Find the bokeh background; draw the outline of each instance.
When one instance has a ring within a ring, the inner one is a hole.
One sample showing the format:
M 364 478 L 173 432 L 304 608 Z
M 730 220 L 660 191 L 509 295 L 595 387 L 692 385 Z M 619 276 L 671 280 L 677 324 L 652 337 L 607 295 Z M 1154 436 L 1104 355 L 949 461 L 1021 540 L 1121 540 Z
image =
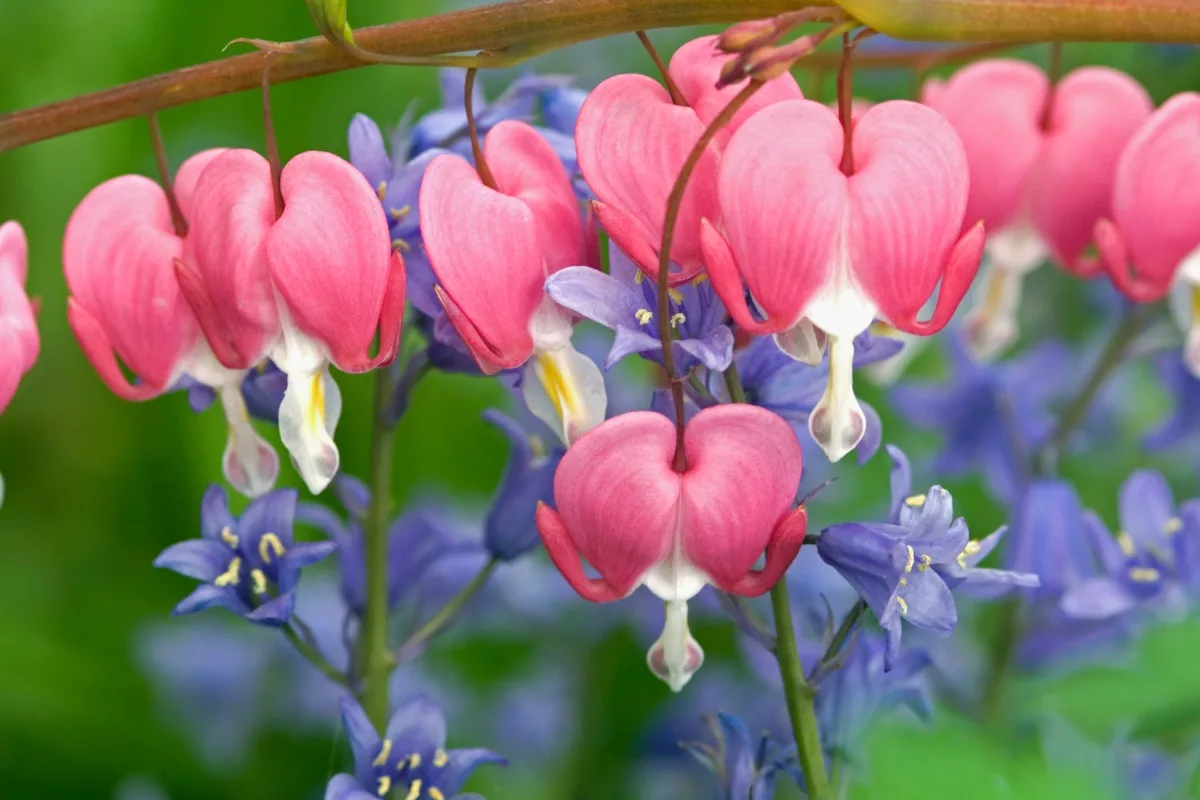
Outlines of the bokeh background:
M 0 467 L 9 488 L 0 517 L 0 798 L 311 798 L 347 759 L 331 706 L 315 703 L 301 725 L 285 684 L 266 632 L 243 630 L 216 612 L 199 622 L 172 621 L 167 614 L 191 583 L 149 565 L 162 547 L 197 534 L 199 498 L 216 473 L 225 431 L 217 412 L 194 415 L 178 393 L 138 406 L 111 396 L 89 368 L 66 325 L 59 241 L 69 213 L 91 186 L 124 172 L 155 173 L 144 120 L 131 120 L 0 155 L 0 219 L 19 219 L 30 235 L 30 293 L 41 297 L 42 357 L 0 423 Z M 458 692 L 446 698 L 454 743 L 494 748 L 537 737 L 542 716 L 559 713 L 572 733 L 551 759 L 481 771 L 471 786 L 495 799 L 697 797 L 671 776 L 700 769 L 651 746 L 647 732 L 675 700 L 646 670 L 637 625 L 611 625 L 611 608 L 601 635 L 558 643 L 576 651 L 547 677 L 537 630 L 449 635 L 436 644 L 425 667 Z M 236 36 L 286 40 L 311 35 L 302 0 L 159 2 L 152 0 L 6 0 L 0 4 L 0 113 L 36 105 L 211 59 Z M 1077 765 L 1046 763 L 1034 736 L 1017 739 L 974 725 L 945 707 L 928 727 L 886 722 L 871 734 L 867 751 L 871 777 L 861 797 L 981 798 L 1104 797 L 1109 790 Z M 1084 734 L 1102 743 L 1123 726 L 1170 747 L 1183 748 L 1200 726 L 1200 621 L 1155 630 L 1120 662 L 1017 683 L 1013 703 L 1061 714 Z M 505 442 L 478 414 L 503 398 L 493 382 L 436 375 L 422 384 L 399 431 L 394 489 L 398 502 L 413 502 L 435 491 L 468 514 L 484 505 L 504 466 Z M 432 69 L 373 67 L 281 86 L 272 95 L 283 157 L 311 148 L 343 153 L 350 116 L 363 111 L 388 127 L 414 102 L 419 112 L 438 105 L 436 74 Z M 1195 464 L 1188 456 L 1155 460 L 1138 451 L 1137 436 L 1167 411 L 1148 369 L 1122 373 L 1120 423 L 1064 466 L 1088 504 L 1114 525 L 1116 486 L 1138 464 L 1163 468 L 1180 498 L 1197 495 Z M 160 115 L 172 163 L 208 146 L 262 146 L 258 97 L 244 93 L 165 112 Z M 1105 63 L 1131 71 L 1158 100 L 1200 84 L 1200 58 L 1194 49 L 1123 45 L 1068 45 L 1065 64 Z M 1083 343 L 1109 323 L 1076 282 L 1040 274 L 1030 289 L 1029 322 Z M 578 47 L 534 62 L 539 71 L 570 72 L 588 87 L 617 70 L 649 71 L 650 63 L 632 36 Z M 816 524 L 843 520 L 884 503 L 886 464 L 882 455 L 862 470 L 839 469 L 844 479 L 812 509 Z M 345 468 L 361 474 L 366 465 L 370 377 L 338 376 L 347 402 L 338 436 Z M 362 26 L 447 9 L 436 0 L 354 0 L 351 21 Z M 978 533 L 1002 523 L 1002 511 L 977 483 L 951 483 L 958 510 Z M 744 672 L 729 624 L 703 630 L 713 672 Z M 920 454 L 934 440 L 900 425 L 877 390 L 862 390 L 884 413 L 886 438 Z M 912 77 L 900 72 L 861 74 L 858 93 L 870 97 L 909 96 Z M 193 682 L 189 701 L 173 697 L 164 672 Z M 695 32 L 655 33 L 664 52 Z M 482 76 L 492 96 L 512 79 L 510 73 Z M 914 370 L 936 376 L 941 365 L 931 352 Z M 1021 57 L 1044 60 L 1044 47 L 1014 50 Z M 707 666 L 688 691 L 702 692 Z M 300 485 L 287 466 L 285 484 Z

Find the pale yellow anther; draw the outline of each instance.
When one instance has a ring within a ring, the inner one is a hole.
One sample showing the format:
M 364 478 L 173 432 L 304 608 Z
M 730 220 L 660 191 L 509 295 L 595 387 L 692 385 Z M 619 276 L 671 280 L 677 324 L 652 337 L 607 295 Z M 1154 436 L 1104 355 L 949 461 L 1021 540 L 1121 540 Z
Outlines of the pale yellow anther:
M 407 216 L 411 211 L 411 206 L 407 204 L 397 209 L 392 209 L 388 211 L 393 220 L 400 220 Z
M 919 508 L 927 501 L 927 494 L 917 494 L 906 498 L 905 503 L 908 506 L 914 508 Z
M 1127 532 L 1121 531 L 1116 536 L 1116 540 L 1123 554 L 1128 557 L 1132 557 L 1136 552 L 1135 544 L 1132 538 Z
M 901 614 L 906 615 L 908 611 L 908 605 L 904 598 L 897 596 L 896 599 L 898 605 L 899 605 Z
M 418 769 L 422 762 L 422 758 L 419 753 L 413 752 L 408 758 L 408 762 L 412 769 Z
M 927 554 L 922 554 L 919 560 L 920 562 L 917 568 L 920 572 L 928 569 L 932 561 L 931 557 Z
M 377 796 L 382 797 L 386 797 L 390 792 L 392 785 L 392 781 L 389 776 L 383 775 L 378 780 Z
M 433 765 L 438 768 L 442 768 L 448 764 L 449 760 L 448 754 L 443 749 L 437 749 L 434 754 Z
M 708 277 L 706 273 L 702 273 L 692 280 L 693 287 L 697 287 L 708 280 Z
M 418 800 L 420 793 L 421 793 L 422 781 L 419 779 L 413 781 L 410 785 L 408 793 L 405 798 L 405 800 Z
M 253 583 L 253 590 L 255 594 L 262 595 L 267 593 L 268 585 L 266 577 L 262 570 L 255 569 L 250 572 Z
M 279 537 L 273 532 L 264 533 L 260 539 L 258 551 L 261 559 L 265 565 L 271 563 L 271 552 L 277 558 L 282 556 L 286 551 Z
M 967 568 L 966 559 L 970 556 L 980 551 L 982 547 L 981 543 L 976 540 L 972 540 L 967 543 L 962 552 L 957 557 L 957 561 L 960 567 Z
M 899 587 L 903 587 L 907 586 L 908 582 L 906 577 L 901 577 L 899 581 Z
M 545 457 L 548 452 L 547 448 L 542 438 L 535 434 L 528 437 L 532 454 L 534 459 L 539 459 Z
M 241 561 L 240 557 L 234 557 L 231 561 L 226 571 L 217 577 L 213 582 L 216 587 L 236 586 L 239 581 L 239 574 L 241 565 Z
M 263 359 L 254 367 L 258 374 L 265 374 L 268 368 L 269 364 L 269 359 Z
M 653 312 L 648 309 L 638 309 L 635 313 L 635 317 L 640 325 L 648 324 L 653 319 Z
M 377 767 L 384 765 L 390 756 L 393 744 L 390 739 L 384 739 L 381 748 L 379 755 L 373 760 L 372 765 Z
M 646 277 L 645 273 L 640 269 L 638 269 L 635 274 L 634 278 L 635 284 L 639 285 L 643 283 Z
M 386 194 L 386 189 L 387 185 L 386 181 L 381 181 L 376 188 L 376 193 L 381 203 L 384 199 Z
M 906 544 L 907 554 L 907 558 L 905 568 L 906 573 L 911 571 L 915 562 L 915 554 L 913 548 Z
M 1160 574 L 1157 569 L 1144 567 L 1136 567 L 1130 569 L 1128 574 L 1131 580 L 1141 583 L 1151 583 L 1159 580 Z
M 677 304 L 681 304 L 684 300 L 683 296 L 681 292 L 674 288 L 668 288 L 668 295 L 671 300 Z
M 1169 536 L 1174 534 L 1183 528 L 1183 521 L 1178 517 L 1171 517 L 1165 522 L 1163 530 L 1164 534 Z
M 434 787 L 430 787 L 427 791 L 430 800 L 445 800 L 445 796 L 438 788 Z
M 409 252 L 411 249 L 407 242 L 403 239 L 397 238 L 392 241 L 392 248 L 395 250 L 400 250 L 404 252 Z
M 677 312 L 671 316 L 670 320 L 669 320 L 672 327 L 679 327 L 677 326 L 686 322 L 686 318 L 683 313 Z
M 886 336 L 895 336 L 898 332 L 896 329 L 884 322 L 878 320 L 870 324 L 869 330 L 873 335 Z
M 237 535 L 233 533 L 230 527 L 228 525 L 222 529 L 220 536 L 223 541 L 232 548 L 237 548 L 239 540 Z

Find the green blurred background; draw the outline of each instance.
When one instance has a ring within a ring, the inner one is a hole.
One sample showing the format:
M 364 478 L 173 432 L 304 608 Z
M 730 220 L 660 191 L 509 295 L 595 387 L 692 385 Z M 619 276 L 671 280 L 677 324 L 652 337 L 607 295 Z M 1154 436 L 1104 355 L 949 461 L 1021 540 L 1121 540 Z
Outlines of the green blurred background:
M 109 394 L 85 362 L 65 323 L 59 239 L 71 209 L 93 185 L 124 172 L 154 173 L 144 120 L 132 120 L 0 155 L 0 220 L 19 219 L 31 239 L 30 294 L 41 296 L 42 357 L 0 423 L 0 467 L 9 491 L 0 519 L 0 799 L 108 798 L 129 775 L 150 775 L 174 798 L 309 798 L 345 756 L 335 742 L 337 723 L 332 717 L 323 736 L 273 731 L 256 739 L 245 765 L 228 772 L 209 768 L 193 751 L 179 721 L 161 709 L 135 662 L 134 637 L 146 623 L 163 620 L 190 582 L 149 566 L 164 546 L 196 535 L 198 499 L 216 473 L 226 431 L 217 412 L 193 416 L 181 394 L 134 406 Z M 0 4 L 0 113 L 33 106 L 218 57 L 227 41 L 244 36 L 286 40 L 311 35 L 302 0 L 159 2 L 152 0 L 3 0 Z M 861 797 L 1046 798 L 1104 796 L 1087 776 L 1043 764 L 1035 744 L 978 729 L 945 709 L 931 729 L 884 726 L 871 738 L 871 782 Z M 1058 709 L 1099 741 L 1135 718 L 1178 747 L 1200 723 L 1200 624 L 1155 631 L 1122 667 L 1094 668 L 1065 679 L 1021 683 L 1016 696 L 1029 708 Z M 641 651 L 620 632 L 601 642 L 581 677 L 585 729 L 573 757 L 541 776 L 490 769 L 472 785 L 496 800 L 571 797 L 628 797 L 634 733 L 667 694 L 645 671 Z M 489 382 L 436 376 L 422 385 L 400 430 L 394 490 L 399 501 L 433 485 L 478 503 L 490 493 L 503 466 L 504 442 L 477 414 L 499 395 Z M 413 100 L 423 110 L 437 106 L 436 75 L 431 69 L 375 67 L 278 87 L 272 96 L 283 157 L 310 148 L 344 153 L 346 124 L 360 110 L 390 126 Z M 244 93 L 165 112 L 161 119 L 172 164 L 204 146 L 261 146 L 258 97 Z M 1134 377 L 1135 413 L 1104 445 L 1104 457 L 1067 463 L 1087 502 L 1113 523 L 1115 488 L 1132 467 L 1148 463 L 1136 448 L 1136 435 L 1166 409 L 1146 370 Z M 1068 46 L 1066 64 L 1109 63 L 1133 72 L 1159 101 L 1174 92 L 1200 85 L 1200 62 L 1191 51 L 1163 51 L 1146 46 Z M 609 71 L 650 68 L 632 36 L 542 58 L 538 69 L 582 72 L 581 83 L 591 86 Z M 347 404 L 338 436 L 345 468 L 361 472 L 367 463 L 368 376 L 338 376 Z M 830 504 L 814 512 L 822 523 L 879 503 L 885 467 L 878 458 Z M 444 9 L 436 0 L 353 0 L 352 22 L 363 26 Z M 1002 522 L 1001 512 L 976 484 L 953 485 L 959 511 L 982 531 Z M 864 75 L 859 86 L 867 96 L 905 95 L 912 87 L 908 75 Z M 1179 460 L 1151 462 L 1168 470 L 1179 497 L 1196 495 L 1194 464 Z M 463 675 L 486 681 L 479 654 L 449 638 Z M 907 432 L 885 414 L 887 438 L 920 450 L 930 439 Z M 1077 316 L 1057 319 L 1078 338 L 1103 322 Z M 1071 294 L 1072 284 L 1048 276 L 1035 291 Z M 665 51 L 689 35 L 679 31 L 656 34 Z M 490 96 L 507 83 L 507 76 L 486 75 Z M 454 740 L 502 748 L 502 742 L 481 742 L 459 729 Z M 1040 60 L 1045 53 L 1028 47 L 1019 54 Z M 937 372 L 927 358 L 917 368 Z

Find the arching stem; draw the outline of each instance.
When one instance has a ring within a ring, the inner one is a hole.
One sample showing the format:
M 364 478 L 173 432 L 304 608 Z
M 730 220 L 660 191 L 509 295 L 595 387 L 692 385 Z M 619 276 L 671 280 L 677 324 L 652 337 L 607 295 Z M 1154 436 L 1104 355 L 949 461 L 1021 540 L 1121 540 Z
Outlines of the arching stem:
M 282 216 L 284 209 L 284 201 L 281 184 L 282 165 L 279 153 L 274 124 L 270 96 L 270 77 L 271 64 L 269 60 L 263 71 L 261 86 L 263 125 L 268 162 L 270 166 L 271 176 L 274 195 L 274 206 L 276 219 Z
M 188 232 L 188 224 L 179 205 L 174 189 L 173 182 L 164 146 L 161 130 L 156 113 L 152 112 L 147 117 L 148 124 L 161 184 L 169 206 L 173 225 L 176 235 L 181 238 L 186 236 Z
M 464 102 L 469 137 L 478 175 L 483 183 L 493 190 L 497 189 L 496 181 L 487 164 L 479 136 L 473 106 L 473 93 L 478 69 L 471 68 L 466 71 L 465 87 L 464 91 L 465 95 Z
M 671 76 L 668 69 L 648 35 L 645 31 L 639 30 L 636 34 L 658 70 L 674 105 L 686 107 L 687 103 L 678 87 Z

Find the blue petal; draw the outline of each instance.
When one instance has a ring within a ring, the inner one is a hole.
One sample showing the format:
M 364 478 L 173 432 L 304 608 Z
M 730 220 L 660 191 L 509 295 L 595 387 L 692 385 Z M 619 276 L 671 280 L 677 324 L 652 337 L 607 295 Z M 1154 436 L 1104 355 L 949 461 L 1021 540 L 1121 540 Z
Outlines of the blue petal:
M 966 546 L 970 538 L 965 522 L 961 519 L 953 520 L 952 499 L 948 491 L 939 486 L 933 486 L 926 494 L 926 498 L 918 512 L 906 505 L 902 511 L 902 519 L 907 518 L 906 528 L 910 531 L 905 541 L 920 555 L 928 555 L 934 564 L 953 562 Z
M 382 202 L 386 213 L 393 238 L 409 239 L 419 234 L 419 213 L 418 209 L 419 189 L 430 162 L 437 156 L 449 153 L 451 151 L 435 147 L 421 153 L 399 169 L 395 171 L 390 180 Z M 406 253 L 406 267 L 408 258 Z
M 278 424 L 279 409 L 287 386 L 287 376 L 272 362 L 268 362 L 265 369 L 252 369 L 243 380 L 242 391 L 249 413 L 257 418 L 273 424 Z
M 279 489 L 255 498 L 247 507 L 239 519 L 237 527 L 239 536 L 244 536 L 243 549 L 249 552 L 257 549 L 257 539 L 267 533 L 274 533 L 286 547 L 290 545 L 293 537 L 293 525 L 298 497 L 298 492 L 294 489 Z
M 952 632 L 957 622 L 957 612 L 955 603 L 949 588 L 935 570 L 929 569 L 921 572 L 915 570 L 908 575 L 908 584 L 900 593 L 907 603 L 907 611 L 902 615 L 909 623 L 924 629 L 947 635 Z
M 858 523 L 847 523 L 826 528 L 817 542 L 818 553 L 825 562 L 835 568 L 854 588 L 867 603 L 878 618 L 882 618 L 891 604 L 907 561 L 907 549 L 901 540 L 903 530 L 889 525 Z
M 612 345 L 605 360 L 604 369 L 609 370 L 625 357 L 631 354 L 653 354 L 661 349 L 660 340 L 639 330 L 618 326 L 615 330 L 615 334 Z
M 337 499 L 351 516 L 364 520 L 368 515 L 371 499 L 371 494 L 366 484 L 354 477 L 340 472 L 334 479 L 332 488 Z
M 349 126 L 348 137 L 349 161 L 367 179 L 373 190 L 378 191 L 380 186 L 386 184 L 391 174 L 392 165 L 379 127 L 372 119 L 361 113 L 354 116 Z
M 446 739 L 446 723 L 443 713 L 434 701 L 425 694 L 418 694 L 400 705 L 389 720 L 386 737 L 393 742 L 393 751 L 399 754 L 422 752 L 443 747 Z
M 629 285 L 596 269 L 579 266 L 562 269 L 549 277 L 545 283 L 545 292 L 558 304 L 586 318 L 612 329 L 623 326 L 633 329 L 639 328 L 636 312 L 647 305 L 644 296 Z
M 573 175 L 578 172 L 578 162 L 574 137 L 549 128 L 535 126 L 535 130 L 549 143 L 569 175 Z
M 1170 488 L 1161 474 L 1150 470 L 1137 470 L 1122 484 L 1119 496 L 1119 518 L 1123 530 L 1129 534 L 1138 550 L 1162 555 L 1170 552 L 1171 547 L 1168 538 L 1168 522 L 1174 514 L 1174 502 Z
M 239 604 L 228 589 L 217 587 L 210 583 L 200 585 L 173 608 L 172 615 L 179 616 L 197 612 L 213 607 L 223 607 L 240 613 Z
M 1072 619 L 1093 620 L 1102 620 L 1118 616 L 1132 610 L 1137 604 L 1137 598 L 1132 595 L 1124 585 L 1108 577 L 1101 576 L 1084 580 L 1066 591 L 1059 602 L 1059 606 L 1066 615 Z
M 378 800 L 378 796 L 364 790 L 355 777 L 348 774 L 343 773 L 334 776 L 327 786 L 323 800 Z
M 284 560 L 290 562 L 290 566 L 298 569 L 312 565 L 324 559 L 336 550 L 336 544 L 330 540 L 322 542 L 307 542 L 293 545 L 284 556 Z
M 207 539 L 193 539 L 177 543 L 165 549 L 153 562 L 153 567 L 169 569 L 187 577 L 206 582 L 210 582 L 226 570 L 234 554 L 228 547 Z
M 1095 575 L 1096 561 L 1088 542 L 1088 534 L 1083 510 L 1073 486 L 1063 481 L 1043 481 L 1034 481 L 1027 490 L 1013 519 L 1003 557 L 1003 566 L 1010 571 L 1036 574 L 1042 582 L 1035 594 L 1040 597 L 1056 595 L 1080 580 Z
M 339 706 L 343 727 L 352 750 L 357 775 L 360 783 L 370 782 L 372 773 L 372 761 L 376 759 L 382 746 L 382 742 L 364 710 L 353 697 L 346 695 L 339 700 Z
M 339 544 L 345 542 L 348 536 L 347 526 L 342 519 L 325 506 L 315 503 L 304 502 L 298 503 L 295 514 L 295 521 L 320 530 L 333 541 Z
M 901 510 L 904 506 L 906 500 L 911 494 L 911 469 L 909 460 L 906 455 L 899 447 L 888 444 L 885 448 L 892 462 L 890 475 L 891 498 L 888 521 L 894 524 L 899 523 Z
M 700 338 L 676 340 L 675 345 L 682 350 L 700 361 L 705 367 L 718 372 L 724 371 L 732 363 L 734 339 L 732 332 L 727 326 L 720 325 L 710 335 Z
M 485 764 L 507 765 L 507 759 L 489 750 L 480 748 L 452 750 L 448 752 L 449 761 L 436 780 L 437 785 L 446 795 L 453 795 L 459 791 L 476 768 Z
M 865 418 L 865 432 L 856 449 L 856 459 L 859 466 L 866 464 L 877 452 L 882 440 L 882 422 L 877 411 L 869 404 L 861 401 L 860 406 Z
M 510 440 L 510 452 L 505 471 L 485 519 L 484 536 L 485 544 L 491 553 L 504 560 L 513 560 L 538 545 L 539 537 L 535 521 L 536 510 L 539 502 L 551 502 L 553 498 L 553 479 L 559 458 L 547 457 L 535 462 L 529 435 L 517 422 L 490 408 L 483 415 L 485 419 L 500 429 Z
M 221 533 L 225 528 L 233 525 L 234 521 L 228 509 L 228 501 L 226 492 L 224 487 L 218 484 L 212 484 L 206 491 L 201 502 L 201 535 L 206 539 L 217 541 L 221 541 Z
M 717 717 L 720 725 L 721 749 L 725 759 L 722 768 L 726 781 L 726 796 L 732 798 L 749 798 L 755 781 L 757 769 L 755 762 L 755 752 L 748 732 L 741 721 L 725 713 L 718 713 Z
M 541 100 L 541 108 L 544 121 L 549 127 L 566 134 L 574 136 L 578 116 L 583 103 L 587 96 L 587 92 L 581 89 L 565 86 L 560 86 L 543 93 Z
M 287 622 L 291 615 L 295 604 L 295 591 L 286 591 L 244 615 L 248 620 L 265 625 L 274 627 L 281 626 Z

